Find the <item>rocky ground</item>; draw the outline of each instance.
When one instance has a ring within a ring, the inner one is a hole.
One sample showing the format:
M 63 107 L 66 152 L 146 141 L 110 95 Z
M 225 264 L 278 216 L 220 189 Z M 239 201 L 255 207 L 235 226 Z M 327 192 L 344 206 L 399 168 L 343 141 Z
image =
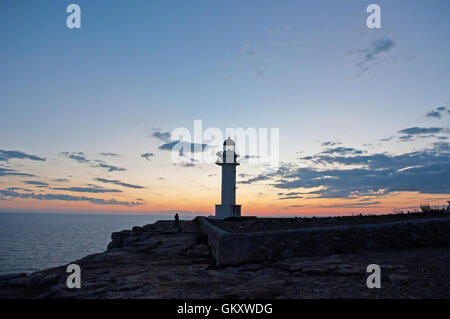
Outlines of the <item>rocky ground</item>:
M 108 250 L 102 253 L 94 254 L 73 262 L 81 267 L 81 288 L 69 290 L 66 286 L 66 265 L 26 275 L 22 274 L 0 276 L 0 298 L 450 298 L 450 247 L 423 248 L 321 257 L 291 258 L 275 262 L 248 264 L 233 267 L 217 268 L 213 266 L 213 259 L 204 238 L 195 222 L 182 221 L 178 230 L 172 222 L 161 222 L 114 234 Z M 380 264 L 382 276 L 381 289 L 368 289 L 366 285 L 366 267 L 370 264 Z

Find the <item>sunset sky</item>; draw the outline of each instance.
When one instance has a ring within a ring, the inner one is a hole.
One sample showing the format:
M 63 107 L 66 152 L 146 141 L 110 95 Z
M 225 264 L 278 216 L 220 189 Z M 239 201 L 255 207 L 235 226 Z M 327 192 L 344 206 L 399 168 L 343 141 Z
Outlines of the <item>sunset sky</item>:
M 237 203 L 242 204 L 242 215 L 326 215 L 414 210 L 421 204 L 444 205 L 450 197 L 450 1 L 257 1 L 99 1 L 86 0 L 32 1 L 2 0 L 0 8 L 0 212 L 73 212 L 139 214 L 180 211 L 192 215 L 213 213 L 215 204 L 220 202 L 220 169 L 211 158 L 199 162 L 186 152 L 183 163 L 172 162 L 173 129 L 181 127 L 193 132 L 195 120 L 202 120 L 203 129 L 218 128 L 224 132 L 228 128 L 279 128 L 279 166 L 276 170 L 261 162 L 244 158 L 259 155 L 244 153 L 238 171 Z M 369 29 L 366 25 L 366 6 L 374 2 L 381 6 L 382 29 Z M 66 6 L 76 2 L 81 8 L 81 30 L 66 27 Z M 205 142 L 204 152 L 214 153 L 221 147 Z

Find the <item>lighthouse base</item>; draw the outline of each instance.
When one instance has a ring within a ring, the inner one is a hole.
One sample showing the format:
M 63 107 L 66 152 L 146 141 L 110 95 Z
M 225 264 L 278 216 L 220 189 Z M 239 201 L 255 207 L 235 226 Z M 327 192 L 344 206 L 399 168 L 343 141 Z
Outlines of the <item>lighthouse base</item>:
M 224 219 L 230 217 L 241 216 L 241 205 L 216 205 L 215 214 L 215 218 L 220 219 Z

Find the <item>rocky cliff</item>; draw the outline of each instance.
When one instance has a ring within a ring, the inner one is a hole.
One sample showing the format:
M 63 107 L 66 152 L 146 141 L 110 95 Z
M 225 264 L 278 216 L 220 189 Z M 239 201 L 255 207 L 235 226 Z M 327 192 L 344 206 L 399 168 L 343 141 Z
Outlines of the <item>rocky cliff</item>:
M 66 285 L 66 265 L 29 274 L 19 274 L 0 276 L 0 298 L 420 298 L 425 297 L 450 298 L 450 246 L 419 248 L 401 248 L 394 250 L 381 250 L 365 253 L 307 257 L 288 257 L 282 260 L 257 262 L 225 267 L 216 267 L 205 237 L 196 221 L 181 221 L 178 227 L 172 222 L 162 221 L 156 223 L 112 234 L 112 240 L 105 252 L 94 254 L 73 262 L 81 267 L 81 289 L 68 289 Z M 368 289 L 366 285 L 366 266 L 378 263 L 382 270 L 382 289 Z

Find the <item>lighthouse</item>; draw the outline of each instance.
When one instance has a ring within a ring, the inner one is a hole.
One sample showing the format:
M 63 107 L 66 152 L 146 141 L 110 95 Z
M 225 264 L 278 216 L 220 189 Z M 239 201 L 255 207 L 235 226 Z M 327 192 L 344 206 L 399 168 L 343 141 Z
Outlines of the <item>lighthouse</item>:
M 221 204 L 216 206 L 215 213 L 215 217 L 219 219 L 223 219 L 234 216 L 241 216 L 241 205 L 236 205 L 236 166 L 240 165 L 236 161 L 238 156 L 235 151 L 235 142 L 229 137 L 223 142 L 223 151 L 216 153 L 219 157 L 216 164 L 222 167 L 221 197 Z

